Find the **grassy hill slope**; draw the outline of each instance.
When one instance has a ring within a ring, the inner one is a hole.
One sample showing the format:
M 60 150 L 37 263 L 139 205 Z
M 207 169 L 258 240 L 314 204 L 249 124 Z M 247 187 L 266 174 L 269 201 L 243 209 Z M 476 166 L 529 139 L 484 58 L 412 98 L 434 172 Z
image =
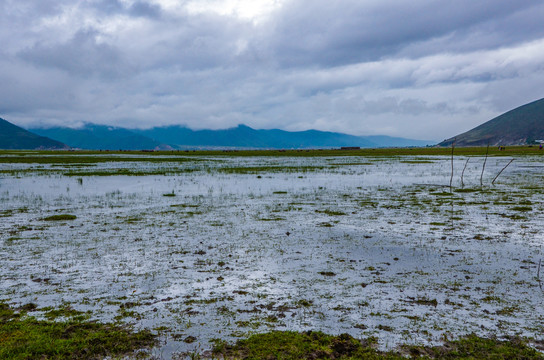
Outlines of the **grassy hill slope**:
M 507 112 L 471 130 L 441 142 L 439 146 L 450 146 L 455 139 L 457 146 L 481 146 L 489 144 L 493 146 L 502 145 L 521 145 L 534 143 L 535 140 L 544 140 L 544 99 L 540 99 Z
M 1 118 L 0 119 L 0 149 L 64 149 L 69 147 L 58 141 L 45 137 L 37 135 L 13 124 Z

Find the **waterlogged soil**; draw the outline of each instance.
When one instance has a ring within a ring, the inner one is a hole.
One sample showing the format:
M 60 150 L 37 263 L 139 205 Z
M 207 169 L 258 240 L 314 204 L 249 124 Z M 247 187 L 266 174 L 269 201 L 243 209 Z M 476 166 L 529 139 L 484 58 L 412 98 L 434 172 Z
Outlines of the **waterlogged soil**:
M 453 179 L 449 156 L 356 157 L 199 157 L 195 159 L 152 161 L 111 161 L 62 164 L 0 163 L 0 301 L 17 306 L 33 302 L 39 306 L 32 314 L 39 317 L 43 307 L 67 307 L 92 314 L 93 320 L 125 322 L 160 333 L 162 345 L 156 348 L 155 355 L 169 358 L 172 354 L 210 349 L 213 338 L 231 341 L 255 333 L 276 330 L 318 330 L 332 334 L 347 333 L 358 338 L 377 336 L 381 349 L 391 349 L 402 343 L 428 345 L 438 344 L 446 336 L 450 338 L 474 332 L 479 335 L 516 335 L 540 338 L 544 332 L 544 269 L 540 270 L 544 239 L 544 175 L 541 157 L 527 156 L 516 159 L 490 184 L 511 158 L 488 157 L 482 176 L 484 157 L 455 157 Z

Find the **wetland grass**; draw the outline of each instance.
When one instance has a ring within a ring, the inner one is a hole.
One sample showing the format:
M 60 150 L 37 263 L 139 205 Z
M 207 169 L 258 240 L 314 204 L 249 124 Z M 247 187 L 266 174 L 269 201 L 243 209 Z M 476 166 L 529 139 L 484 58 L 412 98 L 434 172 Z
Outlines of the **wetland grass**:
M 539 240 L 541 232 L 542 190 L 538 176 L 506 172 L 505 183 L 492 187 L 477 187 L 481 164 L 466 169 L 471 178 L 464 188 L 452 190 L 448 162 L 440 161 L 413 166 L 404 162 L 397 152 L 422 162 L 419 152 L 444 156 L 452 150 L 448 149 L 382 149 L 345 152 L 332 150 L 292 152 L 292 157 L 334 156 L 334 163 L 320 159 L 286 159 L 287 172 L 276 159 L 235 159 L 239 156 L 285 156 L 274 151 L 218 154 L 232 159 L 218 160 L 206 158 L 212 152 L 197 152 L 204 161 L 217 161 L 217 165 L 200 167 L 196 172 L 178 177 L 147 179 L 152 185 L 130 190 L 102 192 L 138 183 L 139 178 L 85 180 L 85 186 L 71 186 L 79 179 L 62 179 L 72 187 L 69 193 L 61 187 L 49 203 L 47 191 L 41 201 L 45 209 L 58 209 L 56 213 L 91 205 L 97 210 L 89 215 L 78 210 L 77 226 L 48 226 L 23 228 L 19 224 L 28 219 L 42 219 L 52 213 L 36 212 L 31 204 L 37 196 L 29 189 L 0 193 L 9 203 L 0 215 L 11 238 L 5 241 L 6 257 L 2 276 L 19 282 L 19 288 L 3 287 L 27 302 L 45 296 L 67 299 L 76 306 L 87 303 L 87 284 L 92 284 L 102 299 L 110 299 L 112 293 L 129 294 L 131 301 L 141 301 L 137 313 L 127 301 L 110 319 L 140 323 L 161 317 L 157 325 L 179 337 L 180 352 L 195 348 L 180 343 L 196 334 L 200 345 L 229 333 L 238 336 L 275 329 L 307 330 L 310 326 L 327 331 L 332 324 L 338 333 L 366 329 L 365 336 L 386 334 L 388 345 L 402 344 L 410 330 L 425 344 L 440 331 L 455 336 L 481 330 L 479 326 L 465 323 L 459 308 L 479 315 L 482 301 L 492 310 L 474 318 L 488 320 L 490 316 L 500 316 L 500 331 L 491 323 L 489 333 L 520 333 L 527 330 L 528 336 L 540 336 L 541 303 L 533 297 L 504 296 L 503 285 L 522 295 L 533 290 L 537 268 L 526 270 L 504 275 L 504 283 L 490 283 L 490 292 L 481 293 L 479 286 L 497 272 L 489 263 L 504 262 L 504 269 L 510 269 L 515 258 L 526 259 L 526 253 L 534 254 L 535 245 L 503 247 L 497 241 Z M 314 342 L 301 332 L 260 339 L 277 353 L 260 352 L 252 357 L 246 347 L 231 353 L 225 358 L 395 358 L 408 357 L 451 358 L 464 357 L 447 349 L 438 357 L 430 347 L 404 347 L 399 353 L 381 352 L 371 346 L 376 340 L 355 341 L 371 348 L 345 352 L 337 350 L 352 343 L 349 337 L 314 335 L 325 343 L 305 354 L 302 342 Z M 58 166 L 54 171 L 92 174 L 93 170 L 155 172 L 155 176 L 175 165 L 133 163 L 83 169 Z M 535 358 L 525 345 L 518 347 L 517 357 L 496 348 L 515 348 L 517 340 L 502 342 L 493 340 L 494 351 L 483 352 L 491 358 Z M 34 289 L 27 294 L 18 295 L 28 282 L 28 275 L 42 270 L 34 265 L 48 257 L 59 261 L 47 279 L 29 278 Z M 342 156 L 361 157 L 371 153 L 373 166 L 345 170 Z M 165 308 L 173 313 L 172 317 L 148 299 L 169 290 L 170 285 L 177 287 Z M 379 309 L 382 289 L 403 304 L 403 308 Z M 87 266 L 112 273 L 115 281 L 98 281 L 83 270 Z M 269 256 L 272 263 L 292 265 L 270 269 L 270 277 L 262 278 L 257 270 Z M 275 284 L 313 300 L 300 300 L 268 291 Z M 408 297 L 396 288 L 422 289 L 428 297 Z M 65 314 L 52 320 L 86 321 L 87 315 Z M 497 172 L 508 160 L 488 160 L 489 171 Z M 160 153 L 164 157 L 144 154 L 140 157 L 169 162 L 170 153 Z M 476 338 L 463 341 L 481 349 L 486 339 Z M 293 181 L 304 168 L 322 169 L 305 173 L 302 181 Z M 467 279 L 466 288 L 461 281 L 447 282 L 451 274 Z M 404 273 L 396 273 L 390 262 L 398 259 Z M 537 155 L 521 148 L 532 156 L 526 162 L 540 164 Z M 456 155 L 465 156 L 474 150 L 455 148 Z M 326 307 L 333 299 L 342 299 L 343 306 Z M 292 304 L 289 310 L 281 310 L 274 302 Z M 406 170 L 409 180 L 399 179 L 398 169 Z M 299 280 L 298 269 L 303 269 L 308 282 Z M 112 189 L 92 188 L 113 181 Z M 420 242 L 418 247 L 411 240 L 405 252 L 403 238 Z M 66 273 L 71 274 L 60 287 L 55 285 Z M 190 294 L 178 291 L 178 287 L 198 290 Z M 417 322 L 417 329 L 407 328 L 406 321 Z M 219 169 L 243 169 L 226 175 Z M 354 320 L 349 319 L 337 312 L 352 312 Z M 522 170 L 523 158 L 511 166 Z M 30 241 L 36 235 L 44 237 L 42 242 Z M 502 301 L 483 296 L 496 293 Z M 39 179 L 50 175 L 37 169 Z M 309 261 L 301 249 L 309 247 Z M 143 277 L 138 270 L 150 265 Z M 133 285 L 148 289 L 140 294 Z M 295 354 L 281 349 L 291 345 Z M 239 176 L 257 170 L 259 175 Z M 100 305 L 91 305 L 94 311 L 101 312 Z M 379 170 L 377 182 L 370 175 Z M 351 272 L 360 274 L 360 278 L 350 278 Z M 465 353 L 464 358 L 477 358 L 471 353 Z M 376 318 L 362 325 L 369 315 Z M 53 311 L 39 317 L 56 316 Z M 106 160 L 117 156 L 101 155 Z M 311 244 L 304 234 L 311 234 Z M 222 344 L 233 349 L 238 345 Z
M 214 159 L 198 159 L 202 156 L 225 157 L 320 157 L 343 156 L 357 156 L 390 157 L 407 155 L 411 156 L 424 155 L 450 155 L 452 149 L 448 147 L 419 147 L 417 148 L 365 148 L 357 150 L 323 149 L 301 150 L 245 150 L 229 152 L 223 151 L 195 151 L 191 152 L 173 151 L 158 151 L 142 153 L 141 151 L 49 151 L 45 150 L 29 152 L 25 151 L 10 151 L 0 150 L 0 163 L 27 163 L 50 164 L 83 164 L 109 162 L 172 162 L 181 163 L 191 161 L 222 161 Z M 487 149 L 488 156 L 509 156 L 540 155 L 544 154 L 537 147 L 523 146 L 510 146 L 502 151 L 496 148 Z M 480 155 L 483 147 L 456 147 L 457 156 Z
M 145 155 L 140 152 L 109 152 L 106 154 L 98 152 L 65 152 L 61 153 L 53 151 L 41 151 L 28 155 L 21 151 L 19 156 L 15 157 L 4 153 L 0 150 L 0 163 L 52 164 L 58 164 L 63 166 L 89 166 L 89 164 L 120 162 L 172 162 L 179 163 L 199 161 L 199 159 L 175 156 L 159 157 L 147 156 L 147 152 Z
M 335 210 L 327 209 L 323 210 L 318 209 L 314 211 L 317 213 L 322 213 L 331 216 L 342 216 L 347 215 L 345 212 L 337 210 Z
M 115 358 L 123 356 L 135 355 L 137 351 L 148 349 L 156 344 L 155 336 L 146 330 L 134 332 L 130 327 L 118 324 L 92 322 L 78 318 L 80 313 L 72 310 L 67 311 L 49 311 L 50 318 L 62 315 L 65 320 L 61 321 L 49 320 L 39 320 L 27 314 L 27 310 L 34 310 L 36 305 L 23 307 L 17 311 L 4 303 L 0 303 L 0 359 L 93 359 L 111 357 Z
M 370 359 L 382 359 L 399 360 L 408 358 L 443 359 L 544 359 L 544 355 L 528 345 L 525 340 L 515 337 L 504 340 L 482 338 L 472 334 L 453 341 L 446 340 L 442 345 L 433 347 L 402 345 L 398 351 L 380 351 L 376 349 L 377 339 L 373 337 L 362 340 L 358 340 L 347 334 L 335 336 L 315 331 L 300 332 L 284 331 L 274 331 L 268 333 L 253 335 L 246 339 L 239 340 L 232 345 L 222 341 L 216 341 L 213 351 L 214 356 L 225 359 L 244 359 L 248 360 L 273 359 L 293 360 L 306 359 L 342 359 L 347 360 Z M 387 330 L 393 330 L 388 326 L 383 326 Z
M 240 167 L 228 167 L 218 168 L 217 171 L 228 174 L 248 174 L 271 173 L 290 173 L 320 171 L 326 168 L 323 166 L 266 166 L 244 167 Z
M 94 170 L 84 171 L 86 170 L 64 172 L 63 175 L 70 177 L 95 176 L 140 176 L 163 175 L 174 175 L 178 174 L 191 173 L 199 170 L 192 168 L 156 168 L 148 170 L 143 170 L 123 168 L 116 168 L 118 169 L 98 170 Z
M 54 215 L 43 218 L 44 221 L 61 221 L 74 220 L 78 217 L 76 215 L 68 214 L 56 214 L 58 215 Z

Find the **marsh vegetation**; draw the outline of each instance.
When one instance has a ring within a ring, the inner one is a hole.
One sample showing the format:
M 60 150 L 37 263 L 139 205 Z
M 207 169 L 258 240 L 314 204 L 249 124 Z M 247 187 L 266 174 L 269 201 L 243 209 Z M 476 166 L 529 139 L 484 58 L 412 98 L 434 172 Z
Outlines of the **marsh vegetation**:
M 0 277 L 0 301 L 7 312 L 30 303 L 37 304 L 23 313 L 37 321 L 47 321 L 51 309 L 72 309 L 92 323 L 131 325 L 135 332 L 148 328 L 160 341 L 152 353 L 165 358 L 207 350 L 220 343 L 225 351 L 245 351 L 237 341 L 262 333 L 296 337 L 310 330 L 362 339 L 373 339 L 376 353 L 385 354 L 402 344 L 428 353 L 447 339 L 465 339 L 465 334 L 502 339 L 522 339 L 517 344 L 540 340 L 544 329 L 544 294 L 540 288 L 544 209 L 544 178 L 542 158 L 538 150 L 513 148 L 496 154 L 490 149 L 481 185 L 480 180 L 484 156 L 481 150 L 456 149 L 452 187 L 449 151 L 425 149 L 338 151 L 159 153 L 68 153 L 0 152 Z M 490 183 L 512 157 L 516 158 L 494 182 Z

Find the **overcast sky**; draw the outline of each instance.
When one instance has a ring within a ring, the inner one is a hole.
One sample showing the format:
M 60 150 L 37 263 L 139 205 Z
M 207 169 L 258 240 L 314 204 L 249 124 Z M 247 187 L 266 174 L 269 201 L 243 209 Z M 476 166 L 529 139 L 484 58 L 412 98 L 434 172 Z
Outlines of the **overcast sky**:
M 0 117 L 21 126 L 77 125 L 86 122 L 136 128 L 178 124 L 197 129 L 207 128 L 216 129 L 245 124 L 255 128 L 279 128 L 291 131 L 313 129 L 368 135 L 382 134 L 422 139 L 441 140 L 467 130 L 517 106 L 544 97 L 544 1 L 536 0 L 248 0 L 0 0 Z

